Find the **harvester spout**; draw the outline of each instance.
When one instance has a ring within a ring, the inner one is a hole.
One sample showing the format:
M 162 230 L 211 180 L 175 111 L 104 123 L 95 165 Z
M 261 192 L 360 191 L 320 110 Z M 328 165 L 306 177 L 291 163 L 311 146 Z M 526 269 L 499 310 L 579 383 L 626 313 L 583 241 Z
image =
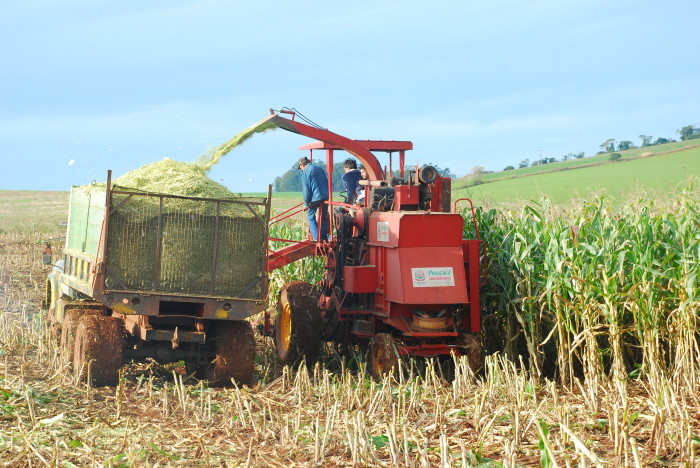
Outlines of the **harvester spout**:
M 261 129 L 255 132 L 263 131 L 271 128 L 276 127 L 330 144 L 355 156 L 367 170 L 370 179 L 375 180 L 385 179 L 381 166 L 375 156 L 365 147 L 356 141 L 347 138 L 327 130 L 282 117 L 279 113 L 285 113 L 295 115 L 293 112 L 283 110 L 275 112 L 271 108 L 272 115 L 258 122 L 254 127 Z

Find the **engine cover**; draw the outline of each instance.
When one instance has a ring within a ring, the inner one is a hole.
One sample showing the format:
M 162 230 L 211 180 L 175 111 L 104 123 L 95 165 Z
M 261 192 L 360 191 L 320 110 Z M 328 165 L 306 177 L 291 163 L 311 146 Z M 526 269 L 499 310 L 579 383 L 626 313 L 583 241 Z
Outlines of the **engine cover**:
M 463 219 L 459 214 L 425 212 L 375 212 L 370 215 L 369 229 L 370 263 L 376 266 L 377 289 L 383 292 L 383 300 L 404 304 L 468 304 L 468 299 L 462 243 Z

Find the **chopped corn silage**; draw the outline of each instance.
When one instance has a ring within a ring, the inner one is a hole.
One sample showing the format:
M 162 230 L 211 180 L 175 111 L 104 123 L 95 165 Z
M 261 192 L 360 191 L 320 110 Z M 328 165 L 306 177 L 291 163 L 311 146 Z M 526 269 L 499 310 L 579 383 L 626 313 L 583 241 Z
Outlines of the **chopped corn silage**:
M 112 199 L 113 212 L 110 216 L 106 261 L 107 265 L 106 285 L 111 289 L 235 297 L 260 298 L 266 294 L 266 276 L 264 269 L 266 223 L 261 205 L 245 205 L 236 203 L 162 197 L 162 212 L 160 194 L 234 201 L 260 202 L 261 198 L 246 198 L 234 194 L 222 185 L 208 178 L 203 168 L 199 166 L 170 160 L 166 158 L 130 172 L 114 180 L 113 189 L 143 193 L 138 195 L 114 193 Z M 105 184 L 93 184 L 79 189 L 90 193 L 105 190 Z M 156 258 L 158 263 L 156 279 Z
M 203 168 L 199 165 L 176 161 L 167 158 L 143 166 L 138 169 L 128 172 L 112 181 L 112 189 L 126 189 L 151 193 L 190 197 L 196 197 L 220 199 L 237 199 L 242 197 L 233 193 L 224 186 L 209 178 Z M 93 183 L 78 188 L 82 193 L 99 192 L 104 192 L 106 188 L 106 183 Z
M 114 185 L 148 192 L 182 196 L 222 199 L 234 199 L 238 197 L 222 185 L 209 178 L 202 167 L 198 165 L 175 161 L 168 158 L 164 158 L 123 175 L 114 180 Z
M 195 164 L 199 167 L 206 171 L 210 170 L 213 166 L 219 162 L 221 158 L 227 154 L 233 149 L 251 138 L 256 133 L 264 132 L 278 127 L 274 124 L 266 119 L 251 126 L 239 133 L 217 148 L 212 149 L 211 151 L 200 156 Z

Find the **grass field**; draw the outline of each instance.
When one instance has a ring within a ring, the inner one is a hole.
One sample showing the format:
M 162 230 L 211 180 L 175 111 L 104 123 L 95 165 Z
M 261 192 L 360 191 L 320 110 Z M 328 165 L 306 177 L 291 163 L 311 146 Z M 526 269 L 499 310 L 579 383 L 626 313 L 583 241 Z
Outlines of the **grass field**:
M 484 183 L 491 182 L 558 170 L 579 168 L 592 165 L 605 164 L 609 163 L 610 152 L 596 155 L 590 156 L 579 159 L 573 159 L 566 161 L 559 161 L 544 165 L 530 166 L 507 171 L 492 172 L 483 174 L 481 179 Z M 690 140 L 678 142 L 632 149 L 618 152 L 622 155 L 621 161 L 627 161 L 638 158 L 642 155 L 646 156 L 681 151 L 695 147 L 700 145 L 697 140 Z M 467 184 L 468 179 L 455 179 L 453 187 L 460 188 Z
M 452 199 L 468 197 L 477 205 L 489 206 L 506 205 L 531 200 L 538 200 L 545 195 L 555 203 L 568 203 L 578 198 L 604 193 L 615 200 L 619 201 L 641 189 L 659 197 L 673 192 L 677 186 L 685 184 L 689 177 L 700 175 L 700 148 L 696 140 L 692 140 L 621 151 L 622 159 L 613 163 L 609 161 L 609 154 L 605 154 L 509 171 L 484 174 L 482 178 L 483 184 L 467 188 L 466 179 L 454 179 L 452 183 L 453 190 Z M 273 208 L 279 212 L 301 201 L 301 192 L 273 192 Z M 340 199 L 337 193 L 335 199 Z
M 604 192 L 618 201 L 641 189 L 659 194 L 668 194 L 687 181 L 689 177 L 700 175 L 700 146 L 681 151 L 656 156 L 581 168 L 534 174 L 528 176 L 492 182 L 454 191 L 453 199 L 460 197 L 469 197 L 478 205 L 492 206 L 504 203 L 518 203 L 529 200 L 537 200 L 544 196 L 551 198 L 552 202 L 558 204 L 570 202 L 574 198 L 589 198 L 591 194 Z
M 42 233 L 53 233 L 61 224 L 67 222 L 70 192 L 18 191 L 0 191 L 0 233 L 13 233 L 24 232 L 29 228 L 35 232 Z M 273 215 L 281 213 L 302 203 L 302 196 L 300 192 L 283 192 L 279 193 L 273 193 L 272 206 Z M 302 213 L 294 216 L 293 220 L 302 221 L 306 220 L 306 215 Z M 242 194 L 252 196 L 268 196 L 260 192 Z
M 57 230 L 60 222 L 67 222 L 67 217 L 69 197 L 69 192 L 14 191 L 0 191 L 0 233 L 27 231 L 27 227 L 38 232 L 53 232 Z
M 29 191 L 6 191 L 0 190 L 0 233 L 24 232 L 29 228 L 36 232 L 53 233 L 61 223 L 65 223 L 68 218 L 69 192 Z M 274 213 L 280 213 L 302 202 L 301 193 L 297 192 L 273 193 L 272 209 Z M 254 196 L 268 196 L 260 192 L 256 193 L 242 194 Z M 302 215 L 295 218 L 301 220 L 306 218 Z

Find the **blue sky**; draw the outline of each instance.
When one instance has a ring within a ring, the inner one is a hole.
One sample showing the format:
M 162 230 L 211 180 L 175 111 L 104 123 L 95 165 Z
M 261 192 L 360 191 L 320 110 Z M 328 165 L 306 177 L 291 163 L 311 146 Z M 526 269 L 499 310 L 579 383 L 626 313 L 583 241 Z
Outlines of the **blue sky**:
M 568 152 L 594 154 L 608 137 L 640 143 L 638 134 L 677 138 L 676 129 L 700 122 L 700 1 L 465 1 L 241 2 L 221 0 L 189 1 L 28 1 L 2 0 L 0 12 L 0 189 L 63 190 L 95 180 L 105 180 L 108 168 L 117 176 L 164 157 L 189 162 L 266 116 L 269 108 L 294 107 L 322 126 L 349 138 L 411 140 L 415 144 L 407 162 L 432 162 L 463 176 L 475 165 L 494 171 L 538 156 L 559 158 Z M 230 153 L 209 174 L 235 192 L 262 191 L 302 155 L 298 147 L 311 141 L 280 130 L 258 135 Z

